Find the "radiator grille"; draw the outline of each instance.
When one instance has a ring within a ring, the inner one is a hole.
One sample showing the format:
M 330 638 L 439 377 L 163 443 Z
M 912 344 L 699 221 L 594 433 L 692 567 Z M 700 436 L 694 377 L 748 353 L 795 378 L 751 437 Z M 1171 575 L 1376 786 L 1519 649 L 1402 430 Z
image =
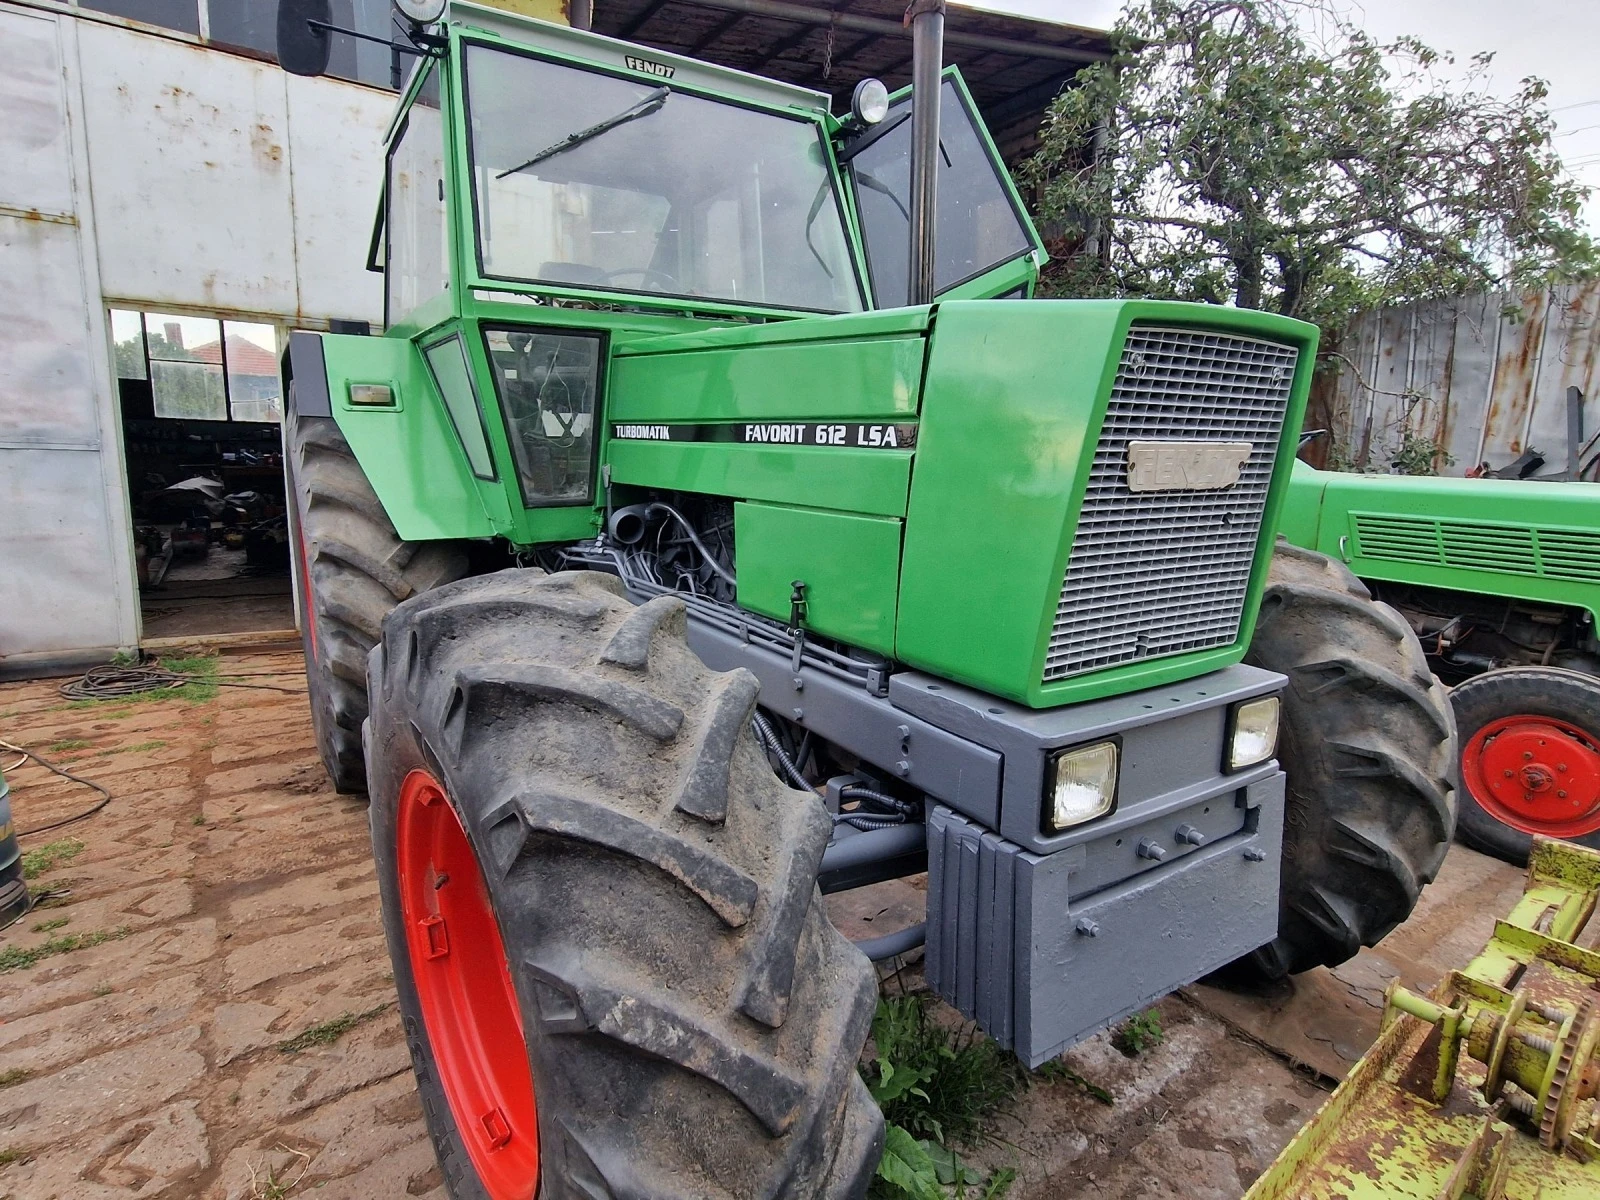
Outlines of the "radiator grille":
M 1135 326 L 1125 343 L 1095 455 L 1044 663 L 1045 683 L 1121 663 L 1230 644 L 1238 635 L 1263 513 L 1299 354 L 1295 347 L 1232 334 Z M 1236 485 L 1226 489 L 1132 492 L 1127 487 L 1128 442 L 1140 440 L 1249 441 L 1253 447 Z
M 1440 519 L 1423 516 L 1351 512 L 1358 554 L 1365 558 L 1588 583 L 1600 583 L 1600 532 L 1583 529 L 1504 525 L 1460 519 Z

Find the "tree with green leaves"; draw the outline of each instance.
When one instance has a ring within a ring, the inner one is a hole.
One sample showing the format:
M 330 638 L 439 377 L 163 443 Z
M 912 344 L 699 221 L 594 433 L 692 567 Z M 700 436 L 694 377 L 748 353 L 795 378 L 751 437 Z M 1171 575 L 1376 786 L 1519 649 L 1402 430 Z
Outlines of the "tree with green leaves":
M 1453 85 L 1439 78 L 1447 59 L 1414 39 L 1380 46 L 1326 6 L 1278 0 L 1135 0 L 1114 31 L 1115 58 L 1087 69 L 1054 104 L 1042 130 L 1042 147 L 1022 173 L 1038 190 L 1041 214 L 1067 251 L 1052 267 L 1046 286 L 1057 294 L 1150 296 L 1239 304 L 1332 324 L 1358 309 L 1503 286 L 1535 286 L 1591 274 L 1600 258 L 1579 217 L 1586 192 L 1570 180 L 1554 150 L 1544 82 L 1527 78 L 1509 99 L 1488 91 L 1489 55 L 1477 55 Z

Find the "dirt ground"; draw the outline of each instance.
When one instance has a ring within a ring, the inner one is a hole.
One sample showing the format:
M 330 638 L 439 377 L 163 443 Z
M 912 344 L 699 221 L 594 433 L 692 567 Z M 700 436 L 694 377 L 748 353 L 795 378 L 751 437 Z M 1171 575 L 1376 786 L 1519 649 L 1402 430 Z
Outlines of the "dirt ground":
M 297 653 L 259 653 L 222 658 L 222 669 L 289 692 L 226 687 L 214 698 L 66 706 L 52 681 L 0 686 L 0 739 L 28 746 L 109 787 L 116 800 L 91 820 L 23 840 L 26 848 L 56 847 L 57 863 L 30 882 L 47 903 L 0 936 L 0 1200 L 129 1200 L 137 1198 L 443 1197 L 395 1014 L 362 803 L 333 795 L 314 750 Z M 971 1153 L 977 1165 L 1018 1169 L 1012 1200 L 1061 1197 L 1233 1199 L 1275 1156 L 1375 1033 L 1383 985 L 1396 974 L 1422 985 L 1471 956 L 1517 891 L 1520 872 L 1457 848 L 1416 916 L 1373 953 L 1261 995 L 1197 986 L 1161 1003 L 1165 1042 L 1135 1060 L 1123 1057 L 1102 1034 L 1066 1055 L 1069 1070 L 1109 1094 L 1109 1105 L 1066 1079 L 1034 1084 L 993 1124 L 991 1140 Z M 79 811 L 93 794 L 4 756 L 22 830 Z M 838 923 L 855 938 L 883 932 L 919 909 L 916 884 L 903 882 L 833 899 Z

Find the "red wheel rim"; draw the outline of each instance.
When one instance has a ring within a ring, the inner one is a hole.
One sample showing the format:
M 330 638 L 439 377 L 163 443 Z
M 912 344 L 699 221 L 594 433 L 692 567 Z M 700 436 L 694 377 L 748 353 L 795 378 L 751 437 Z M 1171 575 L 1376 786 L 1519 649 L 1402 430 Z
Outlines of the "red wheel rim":
M 1563 838 L 1580 837 L 1600 830 L 1600 744 L 1593 735 L 1569 723 L 1545 716 L 1519 715 L 1494 720 L 1477 731 L 1462 750 L 1463 780 L 1479 806 L 1503 823 L 1526 833 Z
M 400 788 L 397 842 L 400 899 L 410 965 L 439 1080 L 466 1150 L 491 1200 L 526 1200 L 537 1192 L 539 1159 L 536 1103 L 519 1009 L 500 933 L 476 859 L 457 815 L 438 782 L 424 770 L 412 770 Z

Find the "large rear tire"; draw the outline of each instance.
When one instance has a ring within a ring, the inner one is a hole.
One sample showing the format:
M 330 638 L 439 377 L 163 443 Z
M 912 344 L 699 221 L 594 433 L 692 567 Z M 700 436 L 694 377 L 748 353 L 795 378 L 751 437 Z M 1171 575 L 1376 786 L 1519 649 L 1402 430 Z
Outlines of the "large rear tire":
M 1278 936 L 1245 961 L 1270 979 L 1348 960 L 1363 946 L 1373 946 L 1411 913 L 1425 884 L 1434 880 L 1455 828 L 1455 730 L 1444 687 L 1431 675 L 1418 638 L 1397 611 L 1372 599 L 1363 584 L 1332 559 L 1278 540 L 1255 633 L 1246 661 L 1289 676 L 1283 702 L 1279 754 L 1287 785 Z
M 1453 689 L 1450 696 L 1461 738 L 1462 801 L 1458 834 L 1471 847 L 1520 865 L 1526 863 L 1534 834 L 1565 839 L 1600 849 L 1600 679 L 1566 669 L 1528 666 L 1492 670 L 1468 679 Z
M 429 1128 L 449 1191 L 457 1200 L 532 1196 L 667 1200 L 861 1196 L 871 1179 L 881 1147 L 882 1118 L 855 1071 L 878 995 L 871 964 L 828 923 L 814 880 L 832 826 L 817 796 L 784 788 L 756 749 L 748 727 L 759 686 L 749 672 L 713 673 L 687 648 L 683 603 L 665 596 L 635 609 L 610 575 L 512 570 L 446 585 L 399 606 L 371 660 L 372 709 L 368 729 L 372 835 L 399 1001 Z
M 454 542 L 416 543 L 401 540 L 333 418 L 300 416 L 294 413 L 291 389 L 291 411 L 285 422 L 286 480 L 292 511 L 291 550 L 300 587 L 301 631 L 313 724 L 320 755 L 338 792 L 361 793 L 366 787 L 360 728 L 367 714 L 366 658 L 380 636 L 383 619 L 396 603 L 464 575 L 468 557 Z

